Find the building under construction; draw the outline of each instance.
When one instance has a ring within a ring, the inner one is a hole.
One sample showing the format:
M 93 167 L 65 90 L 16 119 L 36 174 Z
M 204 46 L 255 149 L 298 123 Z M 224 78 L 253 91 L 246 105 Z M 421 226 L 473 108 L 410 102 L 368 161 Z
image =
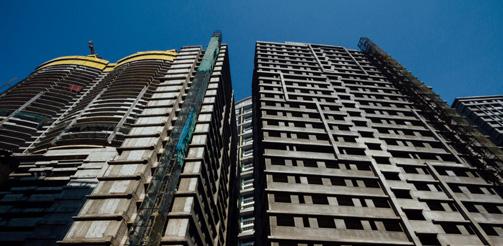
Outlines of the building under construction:
M 358 50 L 329 45 L 294 43 L 257 42 L 253 82 L 254 132 L 254 147 L 255 231 L 256 245 L 503 245 L 503 200 L 501 196 L 502 152 L 470 125 L 426 86 L 419 81 L 369 39 L 361 38 Z
M 255 218 L 254 211 L 254 182 L 253 151 L 254 147 L 253 142 L 253 120 L 252 101 L 250 96 L 236 103 L 236 114 L 238 134 L 238 169 L 240 180 L 238 201 L 239 213 L 239 221 L 238 244 L 240 246 L 249 246 L 254 245 L 254 222 Z
M 458 113 L 466 117 L 468 121 L 478 127 L 482 133 L 486 134 L 496 145 L 503 147 L 503 95 L 497 95 L 493 96 L 483 96 L 461 97 L 455 99 L 452 106 Z
M 0 138 L 2 182 L 0 196 L 0 244 L 27 245 L 75 244 L 132 245 L 174 244 L 179 245 L 224 245 L 235 236 L 231 232 L 237 225 L 231 203 L 236 173 L 236 124 L 227 45 L 220 43 L 220 34 L 216 33 L 212 37 L 206 50 L 199 46 L 188 46 L 174 50 L 139 52 L 113 63 L 100 58 L 96 55 L 61 57 L 42 64 L 24 80 L 0 96 Z

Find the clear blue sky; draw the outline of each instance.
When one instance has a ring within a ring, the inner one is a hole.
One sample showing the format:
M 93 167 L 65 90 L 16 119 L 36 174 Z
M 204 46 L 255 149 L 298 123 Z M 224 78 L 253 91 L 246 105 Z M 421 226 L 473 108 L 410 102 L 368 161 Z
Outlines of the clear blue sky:
M 293 41 L 332 44 L 355 48 L 360 36 L 368 36 L 438 93 L 450 104 L 455 96 L 503 94 L 503 0 L 467 1 L 458 0 L 384 1 L 333 0 L 319 1 L 272 0 L 234 1 L 94 1 L 42 1 L 2 0 L 0 4 L 0 83 L 14 78 L 23 79 L 40 63 L 58 56 L 87 54 L 87 41 L 93 39 L 98 52 L 103 58 L 113 61 L 137 51 L 178 48 L 184 45 L 206 44 L 212 31 L 221 29 L 225 43 L 230 44 L 230 55 L 234 90 L 238 99 L 250 95 L 253 64 L 254 44 L 256 40 L 273 41 Z

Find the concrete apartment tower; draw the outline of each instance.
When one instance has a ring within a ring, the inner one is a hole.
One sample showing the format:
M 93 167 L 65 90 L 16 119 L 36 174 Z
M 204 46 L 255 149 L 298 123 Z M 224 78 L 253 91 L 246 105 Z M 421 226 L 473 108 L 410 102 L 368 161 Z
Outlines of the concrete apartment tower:
M 489 136 L 489 137 L 497 146 L 503 147 L 503 95 L 497 95 L 493 96 L 484 96 L 462 97 L 456 98 L 451 106 L 460 114 L 466 117 L 469 122 L 477 126 L 481 132 Z
M 253 82 L 254 132 L 254 153 L 255 225 L 256 245 L 402 245 L 503 245 L 503 200 L 501 196 L 501 175 L 503 154 L 474 130 L 425 85 L 420 82 L 370 40 L 363 37 L 359 42 L 360 51 L 337 46 L 299 43 L 257 42 Z
M 0 195 L 0 245 L 135 245 L 158 244 L 193 245 L 224 245 L 234 238 L 229 229 L 237 226 L 232 207 L 236 172 L 236 125 L 227 46 L 220 43 L 220 34 L 214 34 L 206 50 L 199 46 L 188 46 L 175 50 L 139 52 L 112 63 L 93 55 L 87 56 L 60 57 L 43 64 L 27 78 L 0 96 L 0 147 L 2 151 L 1 166 L 3 176 Z
M 254 245 L 254 222 L 255 218 L 254 209 L 254 181 L 253 177 L 254 173 L 253 152 L 253 123 L 252 100 L 250 96 L 236 103 L 236 115 L 238 134 L 238 168 L 240 180 L 239 187 L 239 197 L 238 201 L 239 213 L 239 221 L 238 242 L 240 246 L 249 246 Z

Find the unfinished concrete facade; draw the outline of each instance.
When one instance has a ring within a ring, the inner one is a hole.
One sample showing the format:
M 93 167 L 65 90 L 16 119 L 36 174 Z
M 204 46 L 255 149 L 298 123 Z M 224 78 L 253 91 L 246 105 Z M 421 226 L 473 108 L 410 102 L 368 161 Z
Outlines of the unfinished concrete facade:
M 239 233 L 238 235 L 239 245 L 244 246 L 248 246 L 253 245 L 254 237 L 254 222 L 255 218 L 254 211 L 254 203 L 253 170 L 253 127 L 252 123 L 253 121 L 252 102 L 251 97 L 249 97 L 239 101 L 236 105 L 236 115 L 238 134 L 238 156 L 239 174 L 240 180 L 238 205 L 239 209 Z
M 198 67 L 204 51 L 200 46 L 188 46 L 177 50 L 140 52 L 113 63 L 99 59 L 99 65 L 91 64 L 88 57 L 59 58 L 41 66 L 34 74 L 55 70 L 90 71 L 83 83 L 67 76 L 50 85 L 62 94 L 76 94 L 64 104 L 56 97 L 42 100 L 46 104 L 61 104 L 59 114 L 50 115 L 51 119 L 40 124 L 31 119 L 23 119 L 22 125 L 37 124 L 27 142 L 2 138 L 4 149 L 12 152 L 11 158 L 20 163 L 10 174 L 0 196 L 0 243 L 22 245 L 82 244 L 129 245 L 129 232 L 135 225 L 136 212 L 145 197 L 145 192 L 158 166 L 179 111 L 190 88 L 194 72 Z M 229 219 L 231 189 L 236 173 L 236 134 L 234 108 L 227 49 L 227 45 L 221 45 L 200 112 L 197 118 L 195 132 L 188 148 L 183 169 L 166 223 L 158 233 L 162 234 L 161 244 L 192 245 L 225 245 L 230 236 L 228 225 L 235 223 Z M 33 76 L 29 78 L 0 98 L 0 104 L 6 115 L 0 127 L 0 134 L 7 134 L 2 129 L 12 129 L 11 125 L 18 124 L 19 112 L 12 113 L 17 108 L 32 109 L 43 95 L 33 100 L 23 98 L 27 105 L 2 104 L 2 97 L 12 98 L 21 97 L 16 94 Z M 37 82 L 40 88 L 45 88 L 45 82 Z M 7 122 L 14 122 L 7 127 Z
M 462 97 L 456 98 L 451 106 L 459 113 L 467 118 L 470 122 L 478 127 L 483 133 L 488 135 L 493 142 L 497 145 L 503 147 L 503 95 L 498 95 L 496 96 L 484 96 Z
M 404 87 L 414 85 L 398 83 L 404 79 L 383 65 L 391 58 L 374 56 L 372 52 L 354 50 L 338 46 L 295 43 L 256 42 L 256 47 L 253 86 L 255 165 L 255 229 L 257 245 L 462 245 L 503 245 L 503 202 L 499 180 L 489 182 L 485 171 L 480 171 L 470 153 L 460 150 L 464 145 L 448 141 L 443 128 L 431 120 L 430 112 L 420 107 L 417 97 L 407 93 Z

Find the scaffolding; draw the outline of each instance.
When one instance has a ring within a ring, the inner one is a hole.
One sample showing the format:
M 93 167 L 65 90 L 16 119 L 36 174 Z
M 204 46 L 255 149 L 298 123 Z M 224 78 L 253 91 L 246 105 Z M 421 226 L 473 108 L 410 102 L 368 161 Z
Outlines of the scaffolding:
M 368 38 L 360 38 L 358 46 L 361 50 L 369 56 L 371 60 L 380 66 L 391 79 L 393 84 L 413 101 L 417 108 L 421 110 L 425 118 L 437 127 L 439 135 L 451 144 L 461 156 L 479 171 L 480 175 L 496 186 L 496 190 L 501 194 L 501 187 L 503 176 L 503 151 L 495 145 L 477 129 L 471 126 L 468 121 L 451 108 L 435 93 L 427 86 L 415 77 L 390 56 Z
M 147 189 L 144 200 L 140 206 L 136 219 L 129 233 L 130 237 L 130 245 L 159 245 L 167 219 L 168 214 L 171 207 L 179 180 L 181 171 L 184 165 L 186 152 L 192 136 L 211 75 L 219 53 L 221 40 L 221 34 L 217 32 L 212 35 L 201 62 L 196 71 L 195 76 L 191 84 L 190 90 L 185 99 L 176 121 L 171 132 L 158 166 Z

